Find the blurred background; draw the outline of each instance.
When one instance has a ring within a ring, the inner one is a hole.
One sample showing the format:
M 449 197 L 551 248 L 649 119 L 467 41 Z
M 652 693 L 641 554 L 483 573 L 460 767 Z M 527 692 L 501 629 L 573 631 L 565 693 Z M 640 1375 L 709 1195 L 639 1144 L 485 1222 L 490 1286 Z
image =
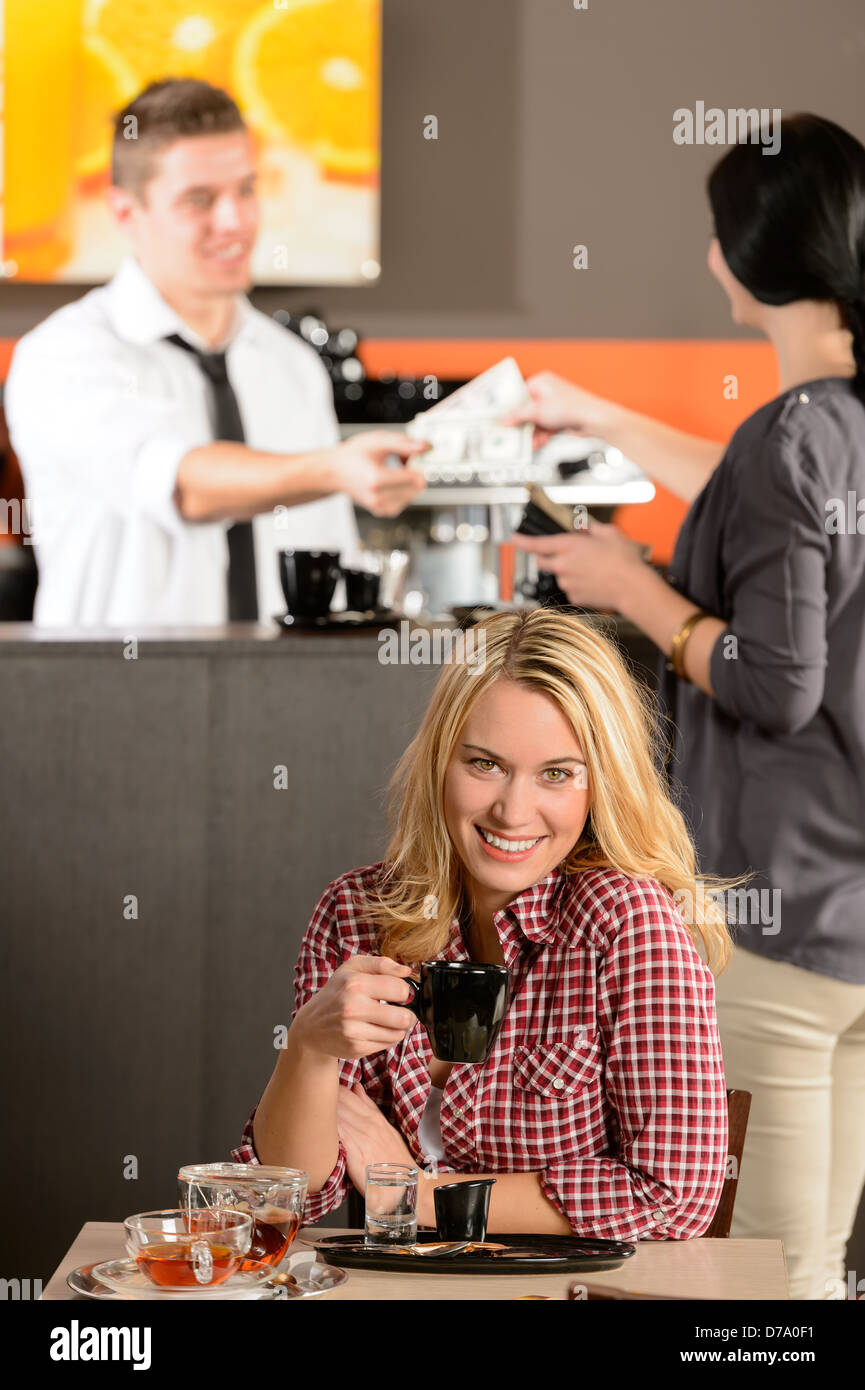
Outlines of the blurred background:
M 315 346 L 327 363 L 343 431 L 411 419 L 431 378 L 443 393 L 511 354 L 526 376 L 545 368 L 691 432 L 722 440 L 778 389 L 771 347 L 730 322 L 726 298 L 704 264 L 711 231 L 704 179 L 722 150 L 673 144 L 673 111 L 694 104 L 818 111 L 865 140 L 865 13 L 859 0 L 728 0 L 722 7 L 685 0 L 593 0 L 584 11 L 562 0 L 5 0 L 0 380 L 19 337 L 57 308 L 110 277 L 123 250 L 103 209 L 111 113 L 150 77 L 197 74 L 229 88 L 254 130 L 262 161 L 265 227 L 257 252 L 252 303 Z M 270 1072 L 272 1020 L 288 1021 L 293 966 L 310 911 L 329 879 L 380 856 L 385 830 L 383 786 L 426 701 L 433 671 L 394 667 L 383 703 L 377 663 L 323 635 L 315 652 L 283 661 L 275 644 L 154 642 L 140 663 L 82 642 L 5 643 L 0 668 L 0 769 L 4 814 L 0 949 L 7 994 L 3 1044 L 9 1067 L 5 1188 L 43 1196 L 36 1216 L 25 1206 L 6 1230 L 10 1269 L 47 1275 L 86 1219 L 117 1220 L 170 1199 L 176 1163 L 226 1157 Z M 490 539 L 492 507 L 437 501 L 432 487 L 404 533 L 372 527 L 369 545 L 480 548 Z M 634 504 L 612 490 L 599 507 L 666 564 L 686 506 L 658 486 Z M 0 620 L 29 618 L 35 581 L 31 549 L 0 517 Z M 427 572 L 464 575 L 466 604 L 481 600 L 485 562 L 456 567 L 453 549 Z M 0 414 L 0 496 L 11 502 L 24 493 Z M 274 763 L 291 763 L 296 793 L 289 808 L 273 791 Z M 141 921 L 120 921 L 120 903 L 131 892 L 142 902 Z M 863 1214 L 847 1262 L 865 1268 Z M 130 1151 L 141 1163 L 134 1199 L 122 1169 Z M 133 980 L 140 1027 L 128 1030 Z M 587 247 L 587 268 L 573 268 L 575 245 Z M 363 738 L 346 716 L 364 710 Z

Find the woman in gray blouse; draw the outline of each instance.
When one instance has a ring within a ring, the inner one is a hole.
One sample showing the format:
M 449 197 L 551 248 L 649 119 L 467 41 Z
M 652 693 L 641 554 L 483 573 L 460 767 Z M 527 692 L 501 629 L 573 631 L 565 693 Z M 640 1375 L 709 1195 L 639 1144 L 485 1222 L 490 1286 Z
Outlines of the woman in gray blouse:
M 726 903 L 737 946 L 732 964 L 716 984 L 727 1084 L 754 1095 L 731 1234 L 784 1239 L 792 1298 L 843 1298 L 850 1283 L 844 1256 L 865 1179 L 865 147 L 831 121 L 803 114 L 783 120 L 780 150 L 768 158 L 759 144 L 737 144 L 715 166 L 707 185 L 715 223 L 707 264 L 728 295 L 732 319 L 765 333 L 776 351 L 781 393 L 746 419 L 726 446 L 689 435 L 590 394 L 547 372 L 530 380 L 532 402 L 510 418 L 533 420 L 544 432 L 567 428 L 608 440 L 691 505 L 681 530 L 667 582 L 642 562 L 634 546 L 613 528 L 596 524 L 572 536 L 513 539 L 536 555 L 574 604 L 620 612 L 647 633 L 666 657 L 661 692 L 674 724 L 671 769 L 693 828 L 704 873 L 753 876 Z

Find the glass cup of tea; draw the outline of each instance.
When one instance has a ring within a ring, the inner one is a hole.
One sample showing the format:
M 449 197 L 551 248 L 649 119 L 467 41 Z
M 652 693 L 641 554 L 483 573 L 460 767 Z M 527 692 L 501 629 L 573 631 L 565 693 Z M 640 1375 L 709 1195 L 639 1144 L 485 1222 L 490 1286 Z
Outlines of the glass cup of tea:
M 305 1172 L 283 1166 L 217 1162 L 208 1164 L 185 1165 L 178 1173 L 178 1187 L 181 1207 L 190 1213 L 199 1208 L 226 1209 L 245 1213 L 251 1217 L 253 1224 L 252 1239 L 248 1254 L 249 1261 L 260 1261 L 277 1268 L 285 1258 L 302 1223 L 309 1179 Z
M 130 1216 L 124 1222 L 127 1253 L 150 1282 L 159 1287 L 176 1290 L 221 1284 L 242 1267 L 252 1239 L 253 1222 L 251 1215 L 238 1211 L 201 1208 L 194 1210 L 169 1209 Z
M 415 1244 L 417 1237 L 417 1202 L 418 1170 L 416 1166 L 391 1163 L 367 1165 L 365 1189 L 365 1244 L 373 1246 Z

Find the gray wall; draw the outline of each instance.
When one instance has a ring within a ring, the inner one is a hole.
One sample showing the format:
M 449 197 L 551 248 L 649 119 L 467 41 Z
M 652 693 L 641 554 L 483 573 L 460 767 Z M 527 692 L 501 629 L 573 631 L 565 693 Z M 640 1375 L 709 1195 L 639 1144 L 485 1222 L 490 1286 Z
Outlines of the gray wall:
M 836 120 L 865 141 L 862 75 L 865 68 L 865 13 L 860 0 L 724 0 L 588 0 L 588 10 L 578 11 L 566 0 L 384 0 L 383 183 L 383 275 L 377 286 L 346 290 L 267 290 L 254 296 L 264 310 L 317 305 L 335 324 L 350 323 L 377 337 L 735 337 L 744 332 L 729 323 L 725 298 L 705 268 L 709 218 L 703 189 L 706 174 L 723 149 L 674 145 L 672 112 L 679 106 L 780 107 L 785 114 L 806 108 Z M 11 285 L 2 290 L 0 336 L 15 337 L 81 289 Z M 570 250 L 578 242 L 589 246 L 589 271 L 572 270 Z M 422 139 L 423 116 L 439 116 L 440 140 Z

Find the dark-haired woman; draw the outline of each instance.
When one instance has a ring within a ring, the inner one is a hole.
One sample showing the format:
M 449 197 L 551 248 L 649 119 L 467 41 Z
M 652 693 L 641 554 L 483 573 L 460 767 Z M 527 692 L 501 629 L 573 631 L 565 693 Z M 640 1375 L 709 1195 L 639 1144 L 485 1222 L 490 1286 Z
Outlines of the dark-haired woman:
M 716 165 L 707 183 L 715 227 L 707 263 L 729 297 L 732 319 L 766 334 L 777 354 L 780 392 L 739 426 L 727 447 L 682 433 L 543 373 L 531 380 L 532 403 L 512 418 L 531 419 L 545 431 L 568 428 L 607 439 L 692 506 L 680 531 L 668 582 L 637 560 L 634 547 L 613 528 L 596 525 L 572 537 L 514 540 L 539 558 L 575 604 L 618 611 L 639 625 L 667 657 L 661 686 L 675 729 L 672 767 L 705 871 L 730 877 L 753 870 L 749 889 L 726 902 L 738 947 L 716 990 L 728 1086 L 752 1091 L 753 1102 L 731 1234 L 784 1239 L 792 1298 L 844 1297 L 845 1251 L 865 1179 L 865 148 L 839 125 L 809 114 L 784 119 L 779 153 L 765 158 L 760 145 L 737 144 Z

